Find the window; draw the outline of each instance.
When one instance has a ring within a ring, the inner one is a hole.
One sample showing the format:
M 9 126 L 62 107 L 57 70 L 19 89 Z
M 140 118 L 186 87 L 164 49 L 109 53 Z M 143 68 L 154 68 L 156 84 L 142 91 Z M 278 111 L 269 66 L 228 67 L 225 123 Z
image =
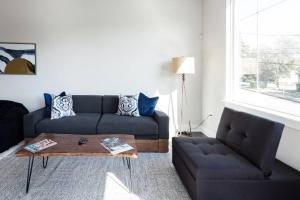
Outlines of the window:
M 297 22 L 300 18 L 300 0 L 231 0 L 230 2 L 231 10 L 230 8 L 231 51 L 231 74 L 230 79 L 232 97 L 243 102 L 257 105 L 263 107 L 268 107 L 272 109 L 294 114 L 300 116 L 300 27 Z

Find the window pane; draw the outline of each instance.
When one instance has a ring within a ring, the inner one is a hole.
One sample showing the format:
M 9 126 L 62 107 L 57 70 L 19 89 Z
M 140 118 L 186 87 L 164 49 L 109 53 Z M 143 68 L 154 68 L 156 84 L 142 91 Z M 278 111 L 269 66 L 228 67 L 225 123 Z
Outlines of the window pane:
M 257 34 L 257 15 L 253 15 L 253 16 L 241 20 L 240 27 L 240 60 L 239 58 L 240 63 L 240 67 L 239 72 L 241 79 L 240 86 L 245 89 L 256 89 L 257 87 L 257 75 L 256 77 L 258 67 L 257 64 L 258 51 Z
M 239 20 L 242 20 L 248 18 L 257 12 L 258 6 L 257 1 L 255 0 L 243 0 L 241 1 L 237 1 L 236 0 L 238 9 L 237 8 L 236 13 L 239 18 Z
M 239 61 L 238 70 L 240 77 L 240 86 L 241 88 L 277 97 L 300 102 L 300 26 L 296 25 L 296 19 L 300 19 L 300 12 L 298 12 L 300 5 L 300 1 L 296 0 L 266 0 L 252 1 L 252 5 L 248 0 L 240 0 L 238 5 L 239 21 L 238 30 L 239 28 L 239 35 L 237 39 L 240 45 Z M 252 11 L 256 5 L 256 11 Z M 249 7 L 248 12 L 244 11 Z M 249 15 L 240 14 L 241 12 Z

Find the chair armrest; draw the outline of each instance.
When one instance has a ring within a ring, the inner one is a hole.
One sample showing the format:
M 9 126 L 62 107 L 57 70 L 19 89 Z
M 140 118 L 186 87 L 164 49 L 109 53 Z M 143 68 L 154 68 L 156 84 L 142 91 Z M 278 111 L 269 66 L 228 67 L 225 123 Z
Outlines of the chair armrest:
M 169 139 L 169 116 L 163 112 L 155 110 L 154 114 L 153 116 L 156 121 L 157 121 L 158 125 L 159 140 L 160 139 Z
M 33 138 L 37 136 L 36 132 L 35 127 L 36 124 L 43 119 L 44 119 L 45 114 L 44 112 L 44 108 L 42 108 L 28 114 L 24 115 L 23 120 L 24 134 L 24 138 Z

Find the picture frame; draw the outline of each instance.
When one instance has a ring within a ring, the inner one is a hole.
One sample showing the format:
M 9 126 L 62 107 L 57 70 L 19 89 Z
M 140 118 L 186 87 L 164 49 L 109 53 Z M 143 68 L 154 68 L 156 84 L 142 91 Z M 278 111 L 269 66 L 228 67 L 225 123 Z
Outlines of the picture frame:
M 5 42 L 0 42 L 0 75 L 36 75 L 36 43 L 27 43 Z

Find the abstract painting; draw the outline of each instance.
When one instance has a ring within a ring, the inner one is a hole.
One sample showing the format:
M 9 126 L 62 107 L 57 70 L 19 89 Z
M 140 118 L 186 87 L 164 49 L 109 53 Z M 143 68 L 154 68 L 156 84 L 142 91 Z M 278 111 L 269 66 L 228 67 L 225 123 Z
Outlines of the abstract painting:
M 0 41 L 0 74 L 15 74 L 32 75 L 36 74 L 36 44 L 32 43 L 1 43 Z

